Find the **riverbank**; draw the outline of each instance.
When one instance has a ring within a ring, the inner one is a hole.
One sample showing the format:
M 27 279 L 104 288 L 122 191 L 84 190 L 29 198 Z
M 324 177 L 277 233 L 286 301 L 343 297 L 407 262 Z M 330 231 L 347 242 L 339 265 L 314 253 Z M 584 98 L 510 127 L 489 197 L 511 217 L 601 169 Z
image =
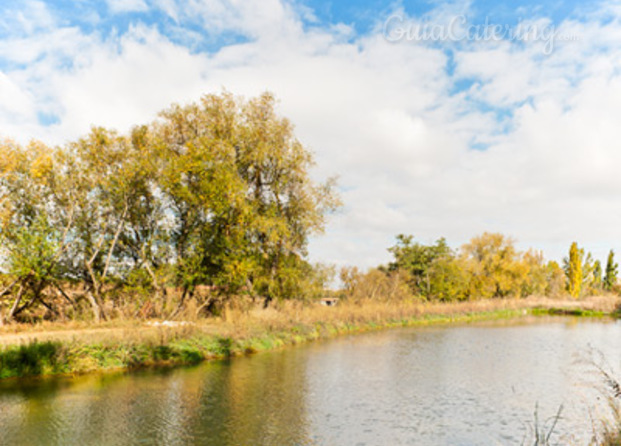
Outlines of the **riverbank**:
M 75 323 L 67 325 L 59 324 L 20 327 L 16 326 L 3 327 L 0 334 L 0 379 L 42 375 L 77 374 L 99 371 L 193 364 L 206 360 L 250 354 L 341 335 L 385 328 L 512 318 L 544 314 L 568 314 L 580 316 L 610 316 L 617 308 L 620 298 L 611 296 L 599 296 L 578 301 L 566 301 L 532 298 L 516 300 L 488 300 L 445 304 L 412 302 L 384 303 L 375 302 L 357 303 L 343 303 L 335 307 L 326 307 L 288 302 L 273 308 L 248 311 L 227 310 L 221 318 L 200 321 L 158 322 L 118 321 L 97 326 Z

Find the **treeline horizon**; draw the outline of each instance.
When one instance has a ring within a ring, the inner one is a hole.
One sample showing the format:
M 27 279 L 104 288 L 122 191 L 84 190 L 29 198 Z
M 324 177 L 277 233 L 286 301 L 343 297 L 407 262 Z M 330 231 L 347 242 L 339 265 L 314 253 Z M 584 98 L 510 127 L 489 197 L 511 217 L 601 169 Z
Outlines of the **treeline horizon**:
M 606 293 L 621 293 L 621 288 L 618 279 L 618 267 L 613 249 L 609 251 L 605 266 L 573 241 L 568 249 L 568 255 L 559 262 L 545 259 L 541 250 L 530 249 L 520 252 L 515 246 L 515 240 L 500 233 L 485 232 L 457 249 L 451 248 L 443 237 L 431 244 L 417 243 L 412 235 L 399 234 L 396 238 L 396 244 L 388 249 L 393 258 L 391 262 L 362 272 L 356 267 L 341 268 L 340 279 L 344 288 L 343 297 L 354 299 L 374 299 L 399 300 L 417 298 L 429 301 L 453 301 L 494 298 L 521 298 L 535 295 L 559 298 L 566 297 L 577 299 L 585 296 Z

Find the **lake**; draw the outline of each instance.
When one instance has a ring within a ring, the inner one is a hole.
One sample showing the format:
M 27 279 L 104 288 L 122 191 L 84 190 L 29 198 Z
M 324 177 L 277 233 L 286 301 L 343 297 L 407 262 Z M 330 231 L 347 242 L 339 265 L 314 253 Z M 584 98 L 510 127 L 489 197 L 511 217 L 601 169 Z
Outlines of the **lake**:
M 536 426 L 549 427 L 561 404 L 564 408 L 552 438 L 561 444 L 587 444 L 593 433 L 592 424 L 605 415 L 605 405 L 598 388 L 603 382 L 588 358 L 593 357 L 599 363 L 618 371 L 621 364 L 621 324 L 613 321 L 572 318 L 533 318 L 508 321 L 395 329 L 340 338 L 231 360 L 206 363 L 195 367 L 66 378 L 11 380 L 0 383 L 0 444 L 13 445 L 383 445 L 491 445 L 521 444 L 532 436 Z

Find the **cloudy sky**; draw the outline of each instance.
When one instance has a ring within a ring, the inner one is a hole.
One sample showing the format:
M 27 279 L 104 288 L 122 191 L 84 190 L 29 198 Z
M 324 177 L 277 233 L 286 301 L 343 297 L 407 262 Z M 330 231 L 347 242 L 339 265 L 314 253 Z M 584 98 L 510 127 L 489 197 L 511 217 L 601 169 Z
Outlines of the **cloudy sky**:
M 421 242 L 431 242 L 444 235 L 453 247 L 486 230 L 514 236 L 521 248 L 540 248 L 549 259 L 560 259 L 573 239 L 602 259 L 609 248 L 621 249 L 621 2 L 531 1 L 505 3 L 493 1 L 431 1 L 205 0 L 3 0 L 0 9 L 0 135 L 26 142 L 33 137 L 58 145 L 86 133 L 93 123 L 126 131 L 133 125 L 147 122 L 172 102 L 187 103 L 207 92 L 229 91 L 249 97 L 269 89 L 279 98 L 280 113 L 294 121 L 298 138 L 316 154 L 316 179 L 337 175 L 344 208 L 330 219 L 326 234 L 311 241 L 310 253 L 312 260 L 365 267 L 388 261 L 387 249 L 399 233 L 413 234 Z

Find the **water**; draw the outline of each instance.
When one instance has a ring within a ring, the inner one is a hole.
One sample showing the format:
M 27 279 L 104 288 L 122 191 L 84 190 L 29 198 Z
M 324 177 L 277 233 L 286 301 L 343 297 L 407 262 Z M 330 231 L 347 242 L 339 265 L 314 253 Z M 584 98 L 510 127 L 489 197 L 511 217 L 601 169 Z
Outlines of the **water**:
M 588 444 L 594 429 L 589 413 L 596 419 L 604 415 L 604 406 L 596 387 L 602 380 L 583 358 L 593 351 L 602 352 L 610 366 L 617 368 L 621 363 L 621 323 L 560 318 L 450 326 L 391 330 L 344 338 L 227 361 L 208 363 L 192 368 L 111 375 L 5 382 L 0 384 L 0 444 L 13 445 L 321 445 L 489 445 L 521 444 L 532 435 L 537 405 L 540 428 L 563 405 L 563 415 L 552 438 L 560 444 Z

